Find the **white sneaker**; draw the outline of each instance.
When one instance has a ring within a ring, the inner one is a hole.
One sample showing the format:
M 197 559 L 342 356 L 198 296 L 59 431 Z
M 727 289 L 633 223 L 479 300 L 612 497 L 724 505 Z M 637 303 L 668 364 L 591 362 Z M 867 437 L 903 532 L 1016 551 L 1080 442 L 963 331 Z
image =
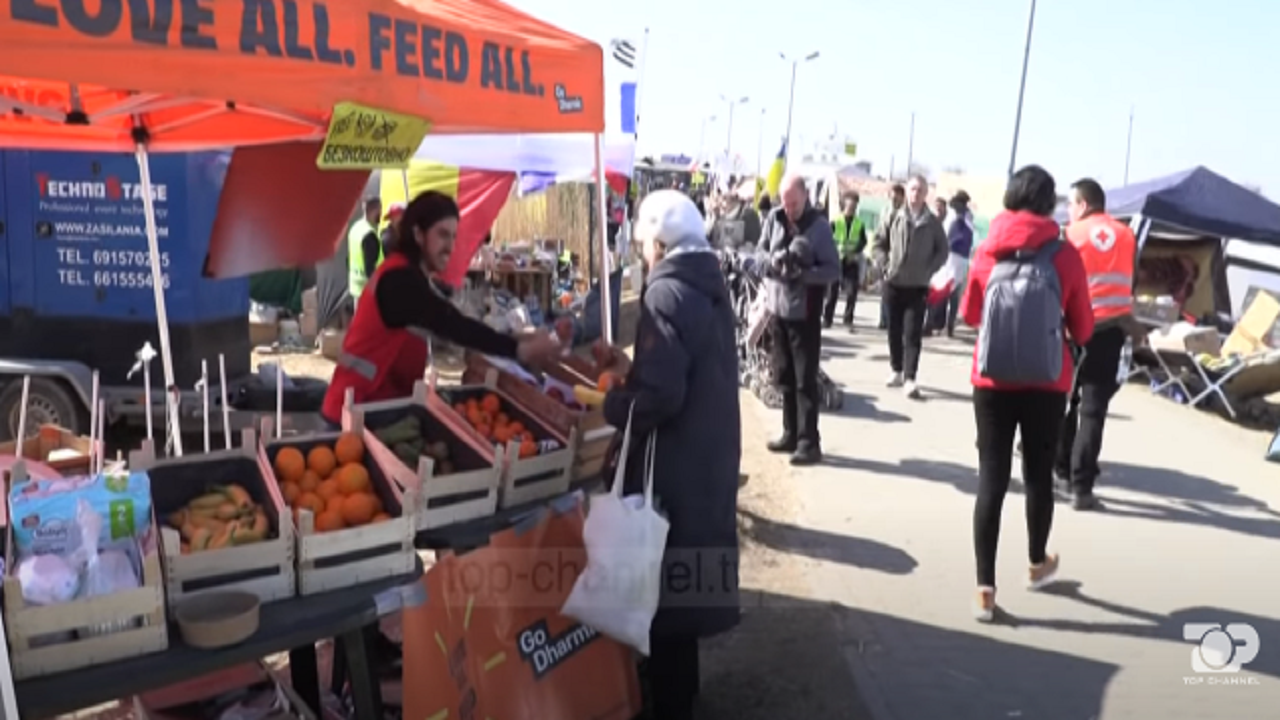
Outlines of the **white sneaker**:
M 1055 581 L 1059 565 L 1059 556 L 1055 554 L 1048 554 L 1044 562 L 1039 565 L 1033 565 L 1029 568 L 1027 585 L 1029 590 L 1041 590 Z
M 906 381 L 904 385 L 904 393 L 907 398 L 912 399 L 921 399 L 921 394 L 916 382 L 913 380 L 911 381 Z
M 996 609 L 995 596 L 995 589 L 987 587 L 980 587 L 973 600 L 972 612 L 975 619 L 981 623 L 990 623 L 994 622 Z
M 898 372 L 890 373 L 889 379 L 886 382 L 886 386 L 890 388 L 897 388 L 903 386 L 904 382 L 902 373 Z

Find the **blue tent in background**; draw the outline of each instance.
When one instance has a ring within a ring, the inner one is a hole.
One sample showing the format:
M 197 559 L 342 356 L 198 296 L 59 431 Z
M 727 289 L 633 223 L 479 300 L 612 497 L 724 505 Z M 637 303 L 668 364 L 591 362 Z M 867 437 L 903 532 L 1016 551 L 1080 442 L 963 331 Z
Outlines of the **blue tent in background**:
M 1140 214 L 1152 221 L 1153 227 L 1203 236 L 1239 239 L 1280 247 L 1280 205 L 1203 167 L 1197 167 L 1189 170 L 1107 191 L 1107 212 L 1116 218 L 1127 218 Z M 1065 213 L 1060 213 L 1059 221 L 1066 222 Z

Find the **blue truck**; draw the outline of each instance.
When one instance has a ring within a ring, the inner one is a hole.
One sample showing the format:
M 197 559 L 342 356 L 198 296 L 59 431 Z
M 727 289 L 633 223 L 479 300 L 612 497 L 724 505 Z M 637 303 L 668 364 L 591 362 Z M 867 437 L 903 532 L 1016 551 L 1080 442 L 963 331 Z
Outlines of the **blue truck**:
M 88 431 L 92 371 L 98 369 L 109 420 L 145 421 L 142 373 L 129 377 L 138 351 L 146 342 L 159 347 L 139 172 L 133 155 L 32 151 L 0 151 L 0 437 L 11 438 L 16 432 L 23 376 L 33 376 L 28 406 L 28 424 L 55 423 L 82 434 Z M 199 421 L 201 406 L 193 394 L 205 359 L 216 379 L 218 354 L 225 355 L 228 379 L 250 377 L 249 298 L 248 279 L 210 280 L 202 273 L 229 155 L 219 152 L 152 156 L 151 171 L 176 384 L 192 397 L 184 401 L 184 422 Z M 163 373 L 158 358 L 151 369 L 155 415 L 162 418 Z

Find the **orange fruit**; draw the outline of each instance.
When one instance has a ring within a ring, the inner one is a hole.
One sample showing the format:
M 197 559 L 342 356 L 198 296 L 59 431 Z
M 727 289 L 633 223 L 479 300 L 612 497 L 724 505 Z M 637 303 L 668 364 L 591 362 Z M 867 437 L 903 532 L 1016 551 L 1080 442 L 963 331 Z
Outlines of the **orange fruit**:
M 340 530 L 344 528 L 344 521 L 342 516 L 339 512 L 328 511 L 320 513 L 316 518 L 315 525 L 316 531 L 322 533 Z
M 301 490 L 307 492 L 313 492 L 316 490 L 323 478 L 313 470 L 307 469 L 303 474 L 301 478 L 297 483 Z
M 511 420 L 507 414 L 503 412 L 498 412 L 496 416 L 495 425 L 506 425 L 510 424 Z
M 596 389 L 601 392 L 606 392 L 622 384 L 622 378 L 615 373 L 607 371 L 599 375 Z
M 513 436 L 517 436 L 521 435 L 525 432 L 525 428 L 520 421 L 514 421 L 509 424 L 511 432 Z
M 381 499 L 378 495 L 370 493 L 369 495 L 373 500 L 375 507 L 375 515 L 384 513 L 384 507 L 383 503 Z
M 370 523 L 378 523 L 387 521 L 392 519 L 392 516 L 384 512 L 380 512 L 375 514 Z
M 497 414 L 501 409 L 501 400 L 493 393 L 489 393 L 484 396 L 480 402 L 480 406 L 483 411 L 492 414 Z
M 372 487 L 368 471 L 360 464 L 352 463 L 341 467 L 334 477 L 341 493 L 345 495 L 352 495 L 357 493 L 366 492 Z
M 282 495 L 286 504 L 292 507 L 303 492 L 297 483 L 284 483 L 282 486 Z
M 486 424 L 479 424 L 474 429 L 483 437 L 487 439 L 492 439 L 493 435 L 492 428 Z
M 336 512 L 341 516 L 344 503 L 344 496 L 339 494 L 325 499 L 325 508 L 324 512 Z
M 364 456 L 364 446 L 360 435 L 356 433 L 345 432 L 338 439 L 334 447 L 334 452 L 338 465 L 345 465 L 349 463 L 357 463 L 362 461 Z
M 378 512 L 372 496 L 364 493 L 358 493 L 346 497 L 343 502 L 341 508 L 342 517 L 346 525 L 352 527 L 368 524 Z
M 284 447 L 277 453 L 274 465 L 278 481 L 283 482 L 298 482 L 301 478 L 306 469 L 306 463 L 300 451 L 293 447 Z
M 326 502 L 334 496 L 342 494 L 340 486 L 336 479 L 331 478 L 321 482 L 316 492 L 319 497 Z
M 467 417 L 467 408 L 465 404 L 461 403 L 458 403 L 453 406 L 454 411 L 458 413 L 460 416 Z
M 315 493 L 311 492 L 302 492 L 297 499 L 294 507 L 297 509 L 307 509 L 314 513 L 318 514 L 324 511 L 325 507 L 325 501 Z
M 511 438 L 512 436 L 509 425 L 495 425 L 493 432 L 493 439 L 499 443 L 506 444 Z
M 519 456 L 521 459 L 536 456 L 538 451 L 536 443 L 531 440 L 525 440 L 521 442 L 519 449 Z
M 327 477 L 332 473 L 337 464 L 337 461 L 333 451 L 328 447 L 321 445 L 311 449 L 307 457 L 307 467 L 317 475 L 322 478 Z

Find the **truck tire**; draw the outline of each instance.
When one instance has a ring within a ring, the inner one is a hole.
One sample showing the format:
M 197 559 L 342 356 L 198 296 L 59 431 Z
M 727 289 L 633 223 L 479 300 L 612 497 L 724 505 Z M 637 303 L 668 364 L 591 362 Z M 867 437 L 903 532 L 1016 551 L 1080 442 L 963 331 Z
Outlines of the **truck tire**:
M 41 425 L 48 424 L 58 425 L 78 435 L 87 433 L 80 403 L 60 379 L 32 377 L 29 390 L 26 433 L 29 437 L 35 435 Z M 9 441 L 16 437 L 18 430 L 23 382 L 18 377 L 6 384 L 0 394 L 0 440 Z

